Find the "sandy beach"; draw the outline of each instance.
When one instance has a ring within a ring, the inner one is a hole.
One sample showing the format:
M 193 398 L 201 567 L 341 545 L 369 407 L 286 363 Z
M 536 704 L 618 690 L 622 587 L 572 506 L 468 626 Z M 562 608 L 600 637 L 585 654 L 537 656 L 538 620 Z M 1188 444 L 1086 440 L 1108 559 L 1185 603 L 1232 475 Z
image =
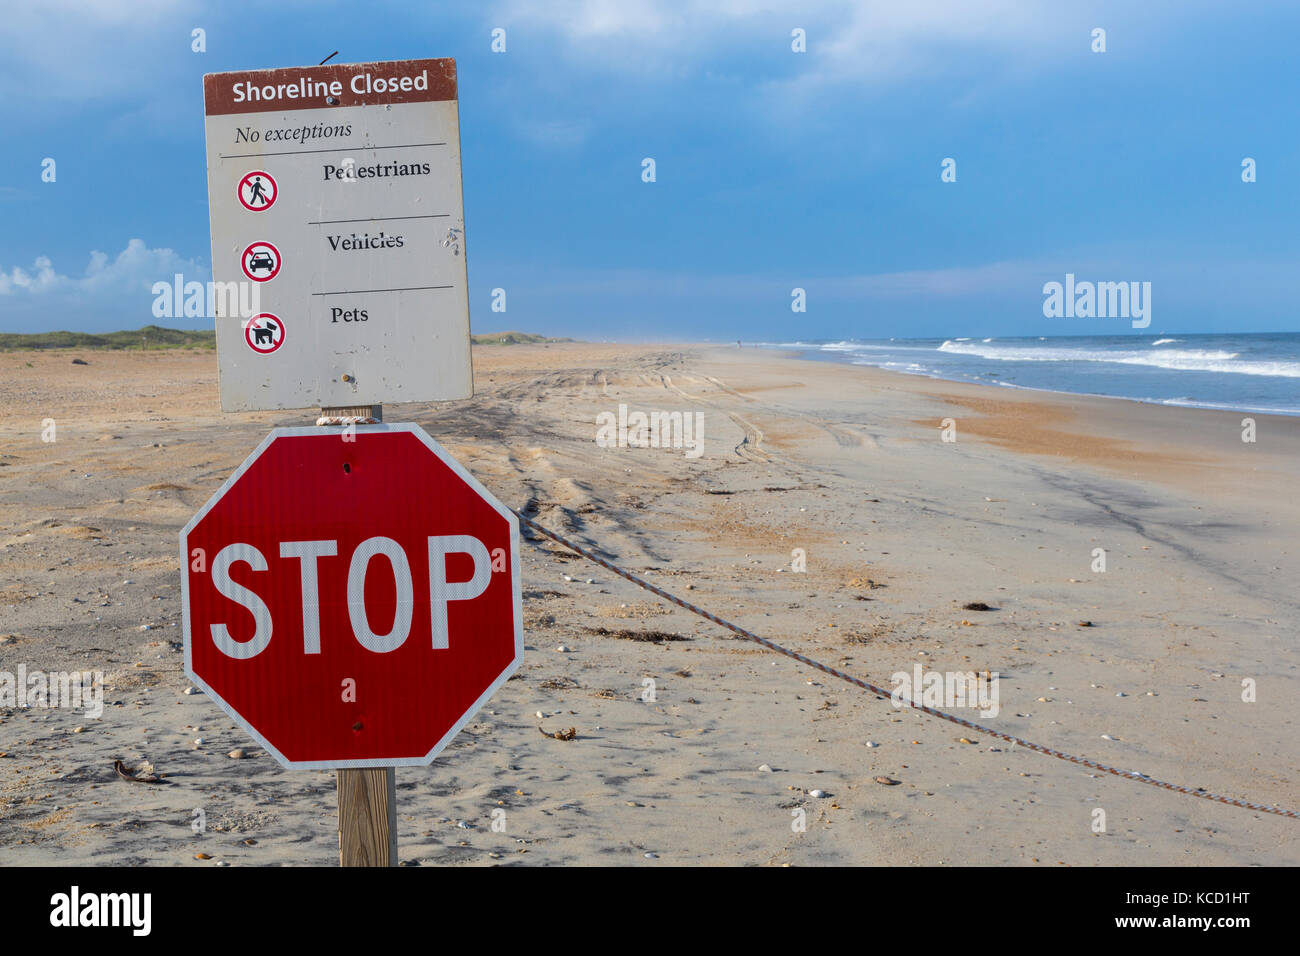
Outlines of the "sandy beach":
M 1242 442 L 1242 414 L 959 384 L 733 347 L 564 343 L 474 348 L 476 398 L 459 404 L 394 406 L 385 419 L 420 423 L 500 499 L 656 584 L 783 645 L 883 686 L 899 671 L 998 673 L 999 713 L 956 712 L 1010 734 L 1152 777 L 1264 804 L 1298 807 L 1296 581 L 1300 579 L 1300 418 L 1254 415 L 1257 441 Z M 1172 793 L 1047 757 L 903 708 L 746 642 L 545 541 L 524 541 L 524 666 L 430 768 L 398 770 L 399 859 L 423 865 L 1295 865 L 1297 821 Z M 338 855 L 333 773 L 283 770 L 203 695 L 185 693 L 176 534 L 273 426 L 312 424 L 314 411 L 222 415 L 213 352 L 0 352 L 0 671 L 103 671 L 107 690 L 99 720 L 71 709 L 0 707 L 0 864 L 336 865 Z M 700 413 L 700 449 L 601 447 L 597 420 L 627 411 Z M 161 776 L 153 785 L 119 779 L 115 761 Z M 505 833 L 490 826 L 496 808 L 505 808 Z M 576 728 L 570 741 L 537 732 Z

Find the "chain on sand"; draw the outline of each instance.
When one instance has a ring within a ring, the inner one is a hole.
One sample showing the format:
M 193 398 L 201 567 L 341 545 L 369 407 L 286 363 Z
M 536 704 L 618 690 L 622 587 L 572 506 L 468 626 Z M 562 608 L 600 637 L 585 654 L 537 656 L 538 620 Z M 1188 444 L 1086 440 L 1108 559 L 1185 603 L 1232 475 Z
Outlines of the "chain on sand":
M 549 530 L 521 513 L 514 511 L 519 520 L 530 528 L 611 572 L 666 600 L 714 623 L 749 641 L 882 697 L 892 697 L 891 691 L 809 658 L 729 622 L 616 566 L 587 549 Z M 1300 813 L 1275 806 L 1263 805 L 1159 780 L 1135 771 L 1126 771 L 1004 733 L 930 707 L 900 698 L 900 702 L 916 710 L 1014 745 L 1098 771 L 1170 791 L 1246 809 L 1300 820 Z

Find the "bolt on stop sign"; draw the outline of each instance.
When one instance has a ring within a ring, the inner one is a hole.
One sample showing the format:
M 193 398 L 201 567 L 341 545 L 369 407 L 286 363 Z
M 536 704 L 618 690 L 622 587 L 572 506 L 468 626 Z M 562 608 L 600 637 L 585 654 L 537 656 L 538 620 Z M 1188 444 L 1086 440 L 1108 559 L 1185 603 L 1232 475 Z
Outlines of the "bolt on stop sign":
M 428 764 L 519 665 L 523 652 L 518 520 L 417 425 L 357 426 L 354 431 L 325 432 L 317 428 L 276 428 L 180 533 L 186 673 L 286 767 L 345 768 Z

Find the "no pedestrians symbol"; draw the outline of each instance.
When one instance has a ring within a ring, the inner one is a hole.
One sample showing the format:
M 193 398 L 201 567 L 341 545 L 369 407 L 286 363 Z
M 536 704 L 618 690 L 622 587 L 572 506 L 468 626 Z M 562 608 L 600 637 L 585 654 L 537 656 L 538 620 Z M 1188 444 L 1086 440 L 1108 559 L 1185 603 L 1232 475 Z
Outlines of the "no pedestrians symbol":
M 247 209 L 257 212 L 264 211 L 274 204 L 278 195 L 278 186 L 275 179 L 268 172 L 256 170 L 248 173 L 240 180 L 237 191 L 240 203 Z
M 284 323 L 279 317 L 272 313 L 263 312 L 247 321 L 244 327 L 244 336 L 249 347 L 260 354 L 271 354 L 280 348 L 285 338 Z
M 274 278 L 280 270 L 281 258 L 278 248 L 270 242 L 260 241 L 249 244 L 244 250 L 241 257 L 241 266 L 246 278 L 256 282 L 266 282 Z

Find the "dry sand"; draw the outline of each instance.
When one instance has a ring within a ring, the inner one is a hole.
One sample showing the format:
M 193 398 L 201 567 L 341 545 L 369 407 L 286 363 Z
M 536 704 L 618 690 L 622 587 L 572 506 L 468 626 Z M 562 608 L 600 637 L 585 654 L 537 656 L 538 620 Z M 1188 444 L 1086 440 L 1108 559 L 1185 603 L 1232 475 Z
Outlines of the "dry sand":
M 730 348 L 567 344 L 475 348 L 477 398 L 462 404 L 388 409 L 388 419 L 421 423 L 502 500 L 721 615 L 816 658 L 887 686 L 894 671 L 987 669 L 1001 674 L 995 728 L 1156 777 L 1268 804 L 1298 805 L 1296 732 L 1300 419 L 1257 416 L 1258 442 L 1241 442 L 1241 415 L 960 385 Z M 398 770 L 400 859 L 428 864 L 1294 864 L 1298 822 L 1178 795 L 1046 757 L 916 714 L 747 643 L 550 544 L 523 544 L 526 656 L 520 672 L 430 768 Z M 328 865 L 338 861 L 333 774 L 283 770 L 202 694 L 184 694 L 175 534 L 273 425 L 309 425 L 312 412 L 221 415 L 212 353 L 0 353 L 0 670 L 103 670 L 108 686 L 102 719 L 58 709 L 0 709 L 0 862 L 13 864 Z M 704 413 L 704 451 L 597 447 L 596 414 L 629 408 Z M 166 775 L 158 786 L 121 781 L 112 770 L 116 759 Z M 537 725 L 578 730 L 571 742 L 542 737 Z M 941 442 L 940 421 L 955 419 L 957 442 Z M 1107 571 L 1091 571 L 1094 548 L 1107 550 Z M 1258 702 L 1242 702 L 1244 678 L 1257 682 Z M 506 833 L 491 830 L 494 808 L 506 808 Z M 793 549 L 805 549 L 807 572 L 791 571 Z M 55 419 L 57 441 L 41 441 L 43 419 Z M 655 679 L 657 700 L 642 702 L 643 678 Z M 191 832 L 196 807 L 206 814 L 206 833 Z M 807 832 L 792 831 L 797 809 L 806 811 Z

